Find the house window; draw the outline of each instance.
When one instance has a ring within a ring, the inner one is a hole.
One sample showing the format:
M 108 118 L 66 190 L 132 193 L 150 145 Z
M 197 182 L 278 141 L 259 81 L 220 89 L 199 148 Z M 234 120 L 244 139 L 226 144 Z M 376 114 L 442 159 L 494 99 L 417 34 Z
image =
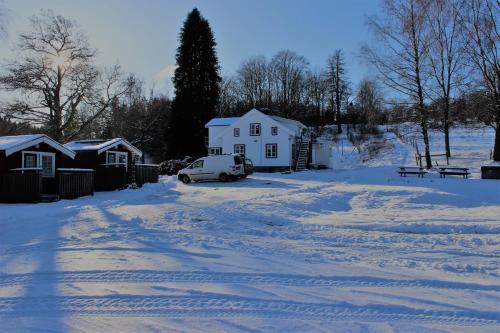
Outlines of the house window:
M 277 158 L 277 144 L 273 143 L 274 144 L 266 144 L 266 158 Z
M 271 135 L 276 136 L 274 135 L 278 135 L 278 127 L 271 127 Z
M 51 178 L 55 177 L 55 153 L 43 152 L 28 152 L 22 151 L 22 168 L 37 168 L 41 169 L 42 177 L 47 178 Z
M 35 154 L 25 154 L 24 157 L 24 163 L 23 168 L 37 168 L 37 155 Z
M 106 164 L 109 165 L 122 165 L 126 167 L 127 168 L 128 157 L 128 153 L 126 152 L 111 151 L 107 151 L 106 154 Z
M 261 130 L 261 124 L 259 123 L 251 123 L 250 126 L 250 136 L 260 136 Z
M 234 153 L 237 154 L 244 156 L 245 154 L 245 145 L 243 144 L 235 144 L 234 147 Z
M 208 153 L 209 151 L 209 155 L 221 155 L 222 153 L 222 148 L 220 147 L 211 147 L 210 149 L 209 147 Z
M 234 131 L 234 137 L 239 137 L 240 135 L 240 129 L 238 128 L 234 128 L 233 133 Z
M 116 155 L 117 154 L 108 152 L 107 157 L 107 164 L 115 164 L 116 162 Z

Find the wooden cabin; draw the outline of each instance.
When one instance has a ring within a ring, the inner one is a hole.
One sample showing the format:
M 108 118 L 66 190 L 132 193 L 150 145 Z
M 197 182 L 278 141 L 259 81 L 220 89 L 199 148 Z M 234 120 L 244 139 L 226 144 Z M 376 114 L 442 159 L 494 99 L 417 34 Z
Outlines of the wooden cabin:
M 122 138 L 108 139 L 110 140 L 99 139 L 72 141 L 63 146 L 76 152 L 76 156 L 72 165 L 77 168 L 89 168 L 95 170 L 95 189 L 105 191 L 125 188 L 129 184 L 134 183 L 140 185 L 145 182 L 158 182 L 158 174 L 154 175 L 154 166 L 140 165 L 135 162 L 143 155 L 141 151 L 126 140 Z M 148 179 L 140 178 L 138 182 L 135 176 L 144 174 L 151 175 Z M 147 171 L 153 171 L 152 173 Z
M 38 202 L 45 198 L 55 199 L 60 198 L 72 198 L 84 195 L 93 194 L 93 170 L 72 169 L 71 166 L 76 154 L 71 150 L 58 143 L 46 135 L 40 134 L 29 135 L 7 136 L 0 137 L 0 201 L 7 202 Z

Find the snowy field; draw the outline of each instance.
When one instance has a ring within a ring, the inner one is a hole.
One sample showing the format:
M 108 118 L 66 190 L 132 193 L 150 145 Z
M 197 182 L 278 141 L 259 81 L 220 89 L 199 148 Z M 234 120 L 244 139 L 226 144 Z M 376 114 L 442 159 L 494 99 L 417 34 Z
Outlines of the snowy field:
M 493 131 L 460 129 L 453 134 L 460 138 L 452 147 L 453 163 L 474 168 L 472 179 L 446 178 L 431 173 L 423 179 L 413 177 L 399 178 L 394 166 L 413 163 L 413 151 L 389 133 L 381 139 L 384 143 L 379 157 L 362 164 L 353 163 L 353 156 L 347 153 L 336 161 L 349 161 L 349 168 L 286 174 L 256 174 L 240 182 L 181 184 L 173 177 L 163 178 L 159 184 L 149 184 L 141 189 L 96 194 L 92 197 L 33 205 L 0 205 L 0 332 L 384 332 L 500 332 L 500 181 L 480 180 L 478 167 L 488 156 L 493 138 Z M 437 132 L 432 145 L 439 145 Z

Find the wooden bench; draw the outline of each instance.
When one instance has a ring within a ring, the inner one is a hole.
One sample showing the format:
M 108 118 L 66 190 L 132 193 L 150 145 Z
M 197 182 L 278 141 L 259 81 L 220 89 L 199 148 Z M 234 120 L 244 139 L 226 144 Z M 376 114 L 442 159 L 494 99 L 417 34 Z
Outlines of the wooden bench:
M 406 177 L 407 174 L 415 174 L 419 177 L 421 177 L 423 178 L 426 171 L 424 171 L 423 167 L 399 167 L 399 170 L 397 171 L 401 177 Z
M 448 175 L 454 175 L 461 176 L 464 178 L 462 179 L 467 179 L 469 174 L 468 168 L 458 167 L 439 167 L 440 178 L 445 178 L 447 174 Z

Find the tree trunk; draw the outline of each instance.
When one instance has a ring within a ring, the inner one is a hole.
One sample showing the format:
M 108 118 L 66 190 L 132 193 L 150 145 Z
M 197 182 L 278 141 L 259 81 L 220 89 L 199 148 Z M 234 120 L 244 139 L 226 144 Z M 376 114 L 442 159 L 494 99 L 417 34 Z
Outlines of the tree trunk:
M 450 125 L 449 122 L 449 102 L 447 99 L 445 102 L 444 116 L 443 121 L 443 125 L 445 140 L 445 150 L 447 158 L 451 157 L 451 152 L 449 136 L 449 129 Z
M 496 161 L 500 161 L 500 122 L 497 122 L 496 128 L 495 131 L 495 142 L 493 152 L 493 160 Z
M 422 127 L 422 132 L 424 143 L 425 158 L 426 164 L 426 169 L 431 169 L 432 167 L 432 163 L 430 154 L 429 143 L 428 130 L 427 119 L 423 117 L 422 116 L 421 129 Z

